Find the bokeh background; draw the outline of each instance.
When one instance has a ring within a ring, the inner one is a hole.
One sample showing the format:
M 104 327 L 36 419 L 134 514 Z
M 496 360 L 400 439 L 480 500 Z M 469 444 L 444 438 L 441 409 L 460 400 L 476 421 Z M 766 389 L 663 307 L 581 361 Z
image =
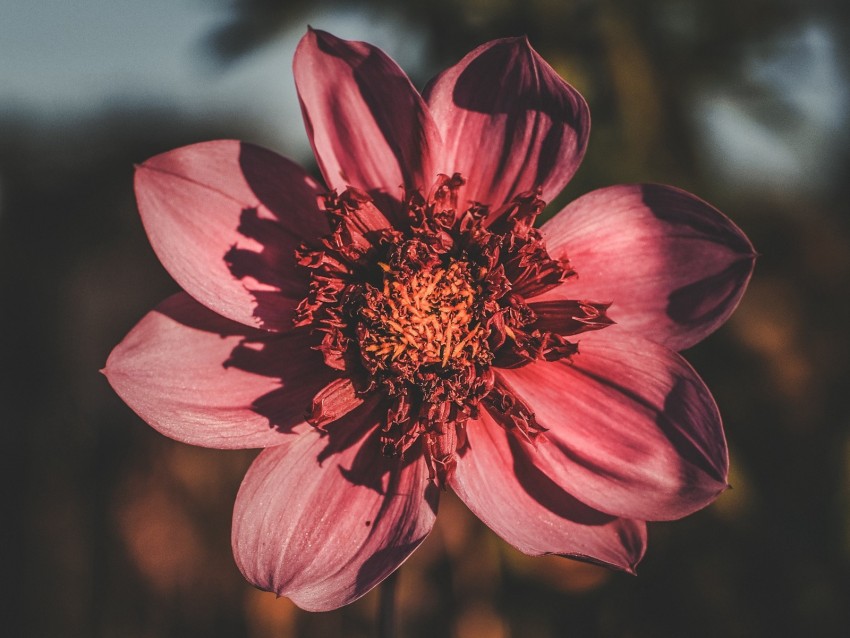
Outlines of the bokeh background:
M 472 48 L 493 37 L 526 34 L 539 52 L 586 96 L 594 118 L 586 161 L 564 195 L 565 201 L 604 184 L 647 181 L 677 184 L 716 204 L 747 232 L 761 254 L 749 291 L 731 322 L 686 355 L 711 386 L 725 419 L 732 460 L 732 489 L 709 508 L 680 522 L 650 525 L 650 548 L 636 578 L 559 558 L 531 559 L 518 554 L 475 520 L 452 496 L 443 499 L 437 529 L 399 572 L 399 635 L 492 638 L 536 636 L 692 637 L 844 636 L 850 624 L 850 176 L 850 30 L 843 0 L 642 0 L 424 0 L 394 1 L 148 0 L 13 0 L 0 3 L 0 433 L 2 437 L 2 624 L 6 636 L 178 637 L 375 636 L 376 593 L 332 614 L 309 614 L 243 583 L 228 546 L 231 508 L 241 477 L 255 453 L 197 449 L 165 439 L 141 422 L 112 392 L 99 372 L 110 350 L 145 312 L 176 289 L 147 244 L 132 196 L 132 164 L 186 143 L 233 137 L 262 144 L 315 169 L 298 110 L 290 68 L 292 53 L 307 24 L 377 44 L 402 64 L 418 86 Z

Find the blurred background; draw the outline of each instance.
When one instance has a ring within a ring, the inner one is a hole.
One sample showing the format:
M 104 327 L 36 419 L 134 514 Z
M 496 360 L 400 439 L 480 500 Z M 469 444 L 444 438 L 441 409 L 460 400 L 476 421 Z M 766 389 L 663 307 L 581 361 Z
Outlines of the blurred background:
M 399 635 L 496 638 L 535 636 L 690 637 L 844 636 L 850 623 L 850 158 L 850 25 L 843 0 L 643 0 L 444 0 L 372 1 L 272 0 L 31 0 L 0 3 L 0 388 L 4 521 L 2 528 L 3 625 L 7 636 L 178 637 L 375 636 L 376 592 L 340 611 L 312 615 L 245 584 L 232 560 L 229 537 L 231 508 L 240 480 L 255 453 L 197 449 L 165 439 L 146 426 L 117 398 L 99 372 L 110 350 L 146 312 L 177 288 L 152 253 L 134 206 L 132 164 L 181 145 L 215 138 L 239 138 L 264 145 L 315 169 L 295 96 L 291 70 L 293 49 L 308 25 L 379 45 L 400 63 L 420 89 L 431 76 L 489 38 L 521 34 L 588 99 L 594 119 L 587 160 L 558 203 L 604 185 L 645 181 L 675 184 L 713 202 L 745 230 L 761 254 L 748 294 L 729 324 L 686 354 L 713 390 L 724 418 L 732 459 L 732 489 L 709 508 L 682 521 L 651 525 L 649 550 L 635 578 L 563 559 L 522 557 L 481 525 L 451 495 L 443 499 L 436 530 L 399 572 Z

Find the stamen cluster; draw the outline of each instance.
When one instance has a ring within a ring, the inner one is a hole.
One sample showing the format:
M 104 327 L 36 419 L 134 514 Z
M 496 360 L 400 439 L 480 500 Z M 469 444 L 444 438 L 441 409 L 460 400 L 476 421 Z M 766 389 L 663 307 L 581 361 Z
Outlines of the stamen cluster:
M 566 261 L 551 259 L 533 222 L 545 204 L 537 192 L 526 192 L 492 215 L 486 208 L 474 203 L 459 211 L 458 192 L 464 182 L 458 174 L 440 177 L 427 198 L 417 191 L 408 194 L 404 204 L 405 223 L 394 228 L 365 193 L 352 189 L 324 197 L 324 207 L 334 230 L 316 246 L 302 246 L 297 255 L 300 264 L 310 270 L 310 293 L 299 305 L 296 325 L 311 325 L 324 336 L 319 348 L 328 366 L 345 372 L 360 396 L 379 391 L 385 397 L 387 416 L 379 435 L 384 455 L 402 455 L 420 440 L 433 479 L 444 485 L 465 445 L 464 425 L 477 416 L 481 402 L 501 425 L 533 441 L 543 431 L 528 408 L 499 384 L 492 367 L 517 367 L 538 359 L 551 360 L 572 356 L 578 347 L 556 331 L 542 329 L 526 300 L 560 284 L 573 273 Z M 576 305 L 601 324 L 605 325 L 604 306 Z M 324 423 L 320 405 L 313 405 L 312 420 L 318 426 Z
M 369 288 L 360 314 L 361 318 L 358 334 L 364 365 L 374 374 L 394 366 L 400 372 L 425 366 L 456 367 L 457 363 L 471 360 L 487 364 L 492 357 L 485 342 L 488 331 L 478 319 L 476 305 L 482 288 L 472 281 L 467 262 L 452 260 L 446 268 L 439 267 L 432 270 L 407 273 L 394 272 L 386 264 L 379 264 L 386 272 L 382 289 Z

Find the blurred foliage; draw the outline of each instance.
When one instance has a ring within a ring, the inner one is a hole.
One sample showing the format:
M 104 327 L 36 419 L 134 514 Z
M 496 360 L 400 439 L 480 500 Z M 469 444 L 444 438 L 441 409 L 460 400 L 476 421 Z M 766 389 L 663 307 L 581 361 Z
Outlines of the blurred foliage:
M 731 191 L 702 172 L 687 98 L 707 82 L 734 80 L 744 52 L 804 19 L 819 15 L 847 36 L 843 3 L 783 0 L 651 1 L 641 2 L 529 0 L 365 0 L 344 5 L 401 14 L 429 36 L 427 69 L 438 71 L 489 38 L 526 33 L 545 58 L 584 93 L 592 107 L 594 127 L 586 162 L 564 196 L 569 199 L 598 186 L 625 181 L 666 181 L 689 189 L 724 208 L 748 233 L 762 254 L 750 291 L 729 325 L 687 354 L 714 392 L 725 419 L 733 463 L 731 489 L 712 507 L 680 522 L 651 525 L 649 550 L 636 579 L 556 557 L 531 559 L 512 551 L 447 494 L 433 535 L 401 570 L 399 595 L 401 636 L 507 637 L 512 636 L 842 636 L 850 624 L 850 332 L 850 243 L 847 180 L 837 179 L 815 197 L 783 190 L 761 193 Z M 141 112 L 129 105 L 50 129 L 26 113 L 4 114 L 0 124 L 0 321 L 5 378 L 0 387 L 7 521 L 3 527 L 4 623 L 10 636 L 374 636 L 377 593 L 335 613 L 309 614 L 245 584 L 232 561 L 229 544 L 230 512 L 236 490 L 253 454 L 196 449 L 164 439 L 133 416 L 97 373 L 111 348 L 144 313 L 175 289 L 148 246 L 132 199 L 132 164 L 159 152 L 201 139 L 253 136 L 244 123 L 229 121 L 201 128 L 167 110 Z M 234 2 L 232 21 L 210 36 L 210 51 L 223 62 L 245 56 L 320 9 L 332 11 L 343 3 L 245 0 Z M 845 71 L 848 50 L 845 36 L 836 52 Z M 845 153 L 836 175 L 848 173 Z M 782 126 L 783 110 L 777 108 L 774 126 Z

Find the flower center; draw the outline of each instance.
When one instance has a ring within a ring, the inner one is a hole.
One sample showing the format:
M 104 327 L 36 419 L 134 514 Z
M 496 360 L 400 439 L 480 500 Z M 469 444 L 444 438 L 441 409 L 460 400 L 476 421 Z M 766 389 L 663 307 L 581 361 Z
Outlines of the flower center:
M 339 418 L 338 408 L 374 393 L 381 395 L 379 406 L 387 411 L 376 434 L 383 454 L 401 457 L 418 449 L 425 458 L 432 480 L 444 486 L 465 449 L 465 424 L 485 409 L 498 424 L 524 440 L 535 441 L 543 431 L 529 408 L 507 388 L 494 370 L 572 357 L 578 347 L 566 337 L 610 324 L 604 313 L 606 305 L 580 301 L 532 301 L 574 274 L 566 260 L 550 257 L 533 222 L 545 204 L 536 190 L 520 194 L 493 212 L 472 201 L 466 209 L 457 206 L 462 177 L 440 175 L 427 197 L 414 190 L 404 200 L 404 215 L 394 227 L 366 193 L 354 189 L 326 195 L 324 204 L 333 233 L 310 245 L 304 243 L 296 253 L 297 262 L 309 271 L 309 293 L 298 306 L 295 325 L 311 326 L 322 342 L 316 345 L 328 366 L 346 375 L 348 383 L 333 383 L 315 395 L 308 419 L 318 427 Z
M 385 272 L 382 289 L 372 288 L 366 292 L 364 305 L 360 311 L 361 322 L 358 331 L 361 353 L 365 366 L 373 373 L 391 369 L 406 376 L 414 374 L 420 367 L 447 368 L 457 369 L 475 361 L 483 362 L 488 354 L 485 342 L 489 330 L 483 326 L 478 314 L 476 301 L 480 293 L 480 287 L 473 282 L 468 263 L 452 259 L 447 266 L 412 272 L 395 271 L 385 264 L 380 264 Z

